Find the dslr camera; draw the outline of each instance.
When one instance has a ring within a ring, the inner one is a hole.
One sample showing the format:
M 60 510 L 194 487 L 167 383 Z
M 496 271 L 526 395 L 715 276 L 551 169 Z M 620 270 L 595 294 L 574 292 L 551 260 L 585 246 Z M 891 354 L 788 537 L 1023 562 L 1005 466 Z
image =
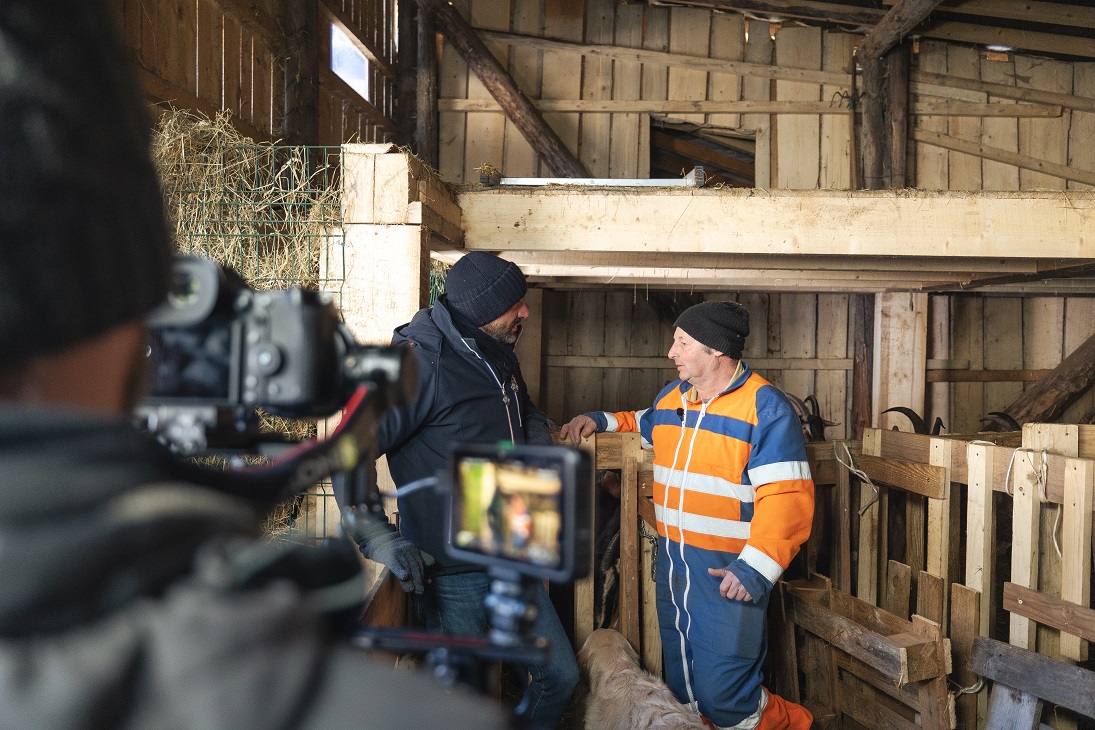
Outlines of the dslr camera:
M 372 466 L 374 425 L 394 406 L 411 401 L 416 393 L 414 357 L 408 348 L 358 345 L 343 322 L 330 294 L 299 289 L 255 291 L 236 275 L 204 257 L 178 256 L 168 301 L 149 318 L 148 365 L 151 393 L 137 408 L 137 418 L 145 429 L 177 454 L 258 452 L 268 456 L 281 452 L 302 463 L 266 471 L 270 479 L 284 478 L 292 489 L 302 490 L 331 475 Z M 439 475 L 437 488 L 449 496 L 450 521 L 449 550 L 456 558 L 509 574 L 564 582 L 583 575 L 589 564 L 592 466 L 586 453 L 564 446 L 515 445 L 455 444 L 448 472 Z M 257 430 L 258 413 L 301 419 L 324 418 L 342 409 L 344 414 L 338 431 L 324 443 L 288 450 Z M 367 498 L 366 512 L 376 512 L 380 496 L 359 489 L 350 505 L 355 510 Z M 252 474 L 249 482 L 260 489 L 262 476 Z M 368 468 L 370 487 L 375 493 L 375 477 Z

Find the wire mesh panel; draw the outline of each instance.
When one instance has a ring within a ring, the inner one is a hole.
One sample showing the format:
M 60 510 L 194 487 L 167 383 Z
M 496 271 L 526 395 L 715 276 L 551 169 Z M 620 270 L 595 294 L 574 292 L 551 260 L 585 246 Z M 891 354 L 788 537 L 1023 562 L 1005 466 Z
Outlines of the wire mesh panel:
M 328 248 L 342 243 L 341 188 L 341 147 L 288 146 L 253 142 L 233 128 L 225 112 L 212 120 L 183 110 L 165 112 L 153 136 L 152 153 L 159 171 L 167 213 L 178 251 L 206 256 L 237 272 L 253 289 L 275 289 L 299 287 L 337 292 L 345 279 L 341 256 L 327 257 Z M 280 506 L 267 520 L 266 533 L 279 538 L 308 541 L 336 534 L 339 514 L 329 481 Z M 262 418 L 261 428 L 295 441 L 317 436 L 317 425 L 278 418 Z

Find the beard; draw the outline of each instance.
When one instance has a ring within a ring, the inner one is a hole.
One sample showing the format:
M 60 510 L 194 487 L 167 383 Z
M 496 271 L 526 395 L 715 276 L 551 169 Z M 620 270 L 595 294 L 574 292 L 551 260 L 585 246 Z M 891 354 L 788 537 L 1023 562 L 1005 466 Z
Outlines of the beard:
M 519 320 L 510 325 L 499 322 L 491 322 L 479 328 L 490 337 L 503 344 L 510 345 L 515 345 L 519 338 L 522 328 Z

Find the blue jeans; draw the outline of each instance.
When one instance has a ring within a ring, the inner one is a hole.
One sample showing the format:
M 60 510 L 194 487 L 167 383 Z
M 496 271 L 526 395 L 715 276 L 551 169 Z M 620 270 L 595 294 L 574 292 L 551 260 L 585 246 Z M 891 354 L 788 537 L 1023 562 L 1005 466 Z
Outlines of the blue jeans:
M 548 640 L 551 654 L 545 663 L 527 665 L 531 680 L 521 704 L 527 710 L 523 714 L 527 727 L 539 729 L 555 727 L 563 713 L 579 680 L 576 658 L 564 629 L 542 583 L 537 580 L 533 588 L 538 614 L 533 626 L 533 633 Z M 422 619 L 430 629 L 452 634 L 479 636 L 486 634 L 488 627 L 487 613 L 483 602 L 489 591 L 490 580 L 484 572 L 470 572 L 459 574 L 436 576 L 428 581 L 426 594 L 418 600 Z

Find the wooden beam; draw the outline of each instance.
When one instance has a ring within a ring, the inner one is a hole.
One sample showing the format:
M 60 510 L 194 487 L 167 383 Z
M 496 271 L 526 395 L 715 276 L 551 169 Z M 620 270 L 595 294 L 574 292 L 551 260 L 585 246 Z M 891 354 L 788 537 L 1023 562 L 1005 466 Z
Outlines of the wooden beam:
M 1034 0 L 943 0 L 934 11 L 939 14 L 957 13 L 962 15 L 1001 19 L 1019 20 L 1024 22 L 1095 29 L 1095 7 Z M 896 0 L 883 0 L 884 5 L 894 5 Z
M 1036 89 L 922 71 L 913 71 L 910 75 L 913 91 L 917 93 L 928 93 L 927 87 L 940 86 L 976 92 L 1013 100 L 1056 105 L 1075 110 L 1095 112 L 1095 99 Z
M 571 355 L 549 355 L 544 357 L 544 365 L 551 367 L 578 367 L 646 369 L 650 368 L 671 369 L 674 365 L 665 357 L 593 356 Z M 837 358 L 765 358 L 761 359 L 744 358 L 754 369 L 769 370 L 849 370 L 852 363 L 851 359 Z
M 1017 613 L 1045 625 L 1090 641 L 1095 641 L 1095 610 L 1063 599 L 1054 597 L 1011 582 L 1005 582 L 1003 589 L 1003 608 L 1007 611 Z
M 439 131 L 438 82 L 439 64 L 435 20 L 428 0 L 417 0 L 417 58 L 415 102 L 416 122 L 414 138 L 416 155 L 425 163 L 436 169 L 439 165 L 438 157 L 439 151 L 438 129 Z
M 711 58 L 707 56 L 698 56 L 609 45 L 580 43 L 533 36 L 500 32 L 477 28 L 480 37 L 487 41 L 554 52 L 575 53 L 591 57 L 604 57 L 619 61 L 678 67 L 737 75 L 822 84 L 849 85 L 851 78 L 849 73 L 789 68 L 764 64 Z
M 947 487 L 946 478 L 946 470 L 942 467 L 890 458 L 883 458 L 864 454 L 860 458 L 860 467 L 875 481 L 916 494 L 938 500 L 943 497 Z
M 977 637 L 974 641 L 970 667 L 976 673 L 995 682 L 1012 687 L 1052 703 L 1095 718 L 1095 673 L 1084 669 L 1050 659 L 1032 652 L 985 637 Z
M 283 79 L 273 81 L 284 86 L 284 113 L 279 135 L 286 143 L 297 145 L 317 145 L 319 140 L 318 122 L 319 106 L 319 57 L 318 18 L 315 5 L 294 0 L 280 0 L 279 7 L 281 22 L 285 30 L 286 51 L 283 62 L 284 66 Z
M 142 91 L 147 99 L 153 103 L 195 110 L 212 119 L 223 110 L 220 107 L 194 95 L 190 92 L 179 88 L 146 68 L 134 63 L 133 65 Z M 272 136 L 232 113 L 228 118 L 233 127 L 244 135 L 258 142 L 269 141 Z
M 1095 42 L 1090 36 L 1070 35 L 1010 28 L 992 27 L 978 24 L 953 21 L 944 21 L 925 25 L 916 31 L 923 36 L 951 41 L 984 45 L 999 45 L 1022 50 L 1083 57 L 1095 57 Z
M 547 123 L 471 27 L 454 7 L 440 0 L 423 0 L 427 5 L 432 6 L 440 28 L 445 36 L 499 104 L 503 110 L 556 177 L 589 177 L 584 166 Z
M 684 5 L 692 7 L 706 7 L 724 11 L 747 13 L 751 16 L 761 15 L 775 21 L 791 18 L 829 22 L 859 26 L 874 25 L 883 19 L 884 12 L 876 9 L 837 2 L 825 2 L 817 0 L 655 0 L 655 4 L 670 5 Z
M 320 85 L 344 101 L 358 107 L 370 123 L 380 127 L 390 133 L 394 134 L 396 129 L 393 121 L 387 117 L 368 100 L 363 97 L 336 74 L 326 65 L 320 65 L 319 70 Z
M 1095 381 L 1095 335 L 1078 347 L 1044 378 L 1029 388 L 1004 411 L 1021 423 L 1054 421 L 1076 397 L 1089 389 Z
M 625 100 L 571 100 L 542 99 L 530 101 L 541 112 L 589 113 L 587 112 L 673 114 L 696 113 L 739 113 L 817 115 L 850 115 L 854 110 L 827 102 L 771 101 L 651 100 L 637 99 Z M 1060 116 L 1062 107 L 1042 104 L 1001 105 L 954 101 L 933 102 L 919 101 L 911 104 L 910 111 L 915 115 L 947 116 L 1056 118 Z M 479 113 L 500 111 L 500 106 L 495 100 L 446 98 L 438 100 L 438 110 L 446 112 Z
M 932 145 L 1039 172 L 1050 175 L 1095 186 L 1095 171 L 1084 170 L 981 144 L 967 141 L 951 136 L 932 132 L 915 127 L 911 133 L 912 138 L 918 142 Z
M 1089 238 L 1095 227 L 1095 193 L 1087 190 L 1011 192 L 881 191 L 624 188 L 587 189 L 555 185 L 551 188 L 466 190 L 457 195 L 465 223 L 465 246 L 470 250 L 508 250 L 708 253 L 963 257 L 1095 258 Z
M 878 59 L 903 40 L 913 28 L 920 24 L 941 0 L 899 0 L 873 28 L 859 46 L 856 54 L 859 59 Z
M 796 271 L 838 271 L 851 270 L 907 272 L 944 272 L 959 279 L 979 273 L 1026 272 L 1035 273 L 1054 270 L 1061 262 L 1057 260 L 950 257 L 925 257 L 913 259 L 884 258 L 852 255 L 838 257 L 801 255 L 667 252 L 663 253 L 631 252 L 627 256 L 628 265 L 638 267 L 695 268 L 719 270 L 726 269 L 776 269 Z M 612 252 L 560 250 L 523 250 L 501 249 L 493 253 L 522 266 L 565 265 L 585 267 L 610 267 L 619 265 L 620 257 Z M 463 255 L 463 250 L 437 249 L 433 253 L 436 258 L 451 265 Z M 954 362 L 940 360 L 930 365 L 930 369 L 969 369 L 969 361 Z
M 975 382 L 979 383 L 990 382 L 1028 382 L 1037 381 L 1053 371 L 1044 369 L 1012 370 L 976 370 L 942 369 L 940 370 L 928 370 L 926 380 L 928 382 Z

